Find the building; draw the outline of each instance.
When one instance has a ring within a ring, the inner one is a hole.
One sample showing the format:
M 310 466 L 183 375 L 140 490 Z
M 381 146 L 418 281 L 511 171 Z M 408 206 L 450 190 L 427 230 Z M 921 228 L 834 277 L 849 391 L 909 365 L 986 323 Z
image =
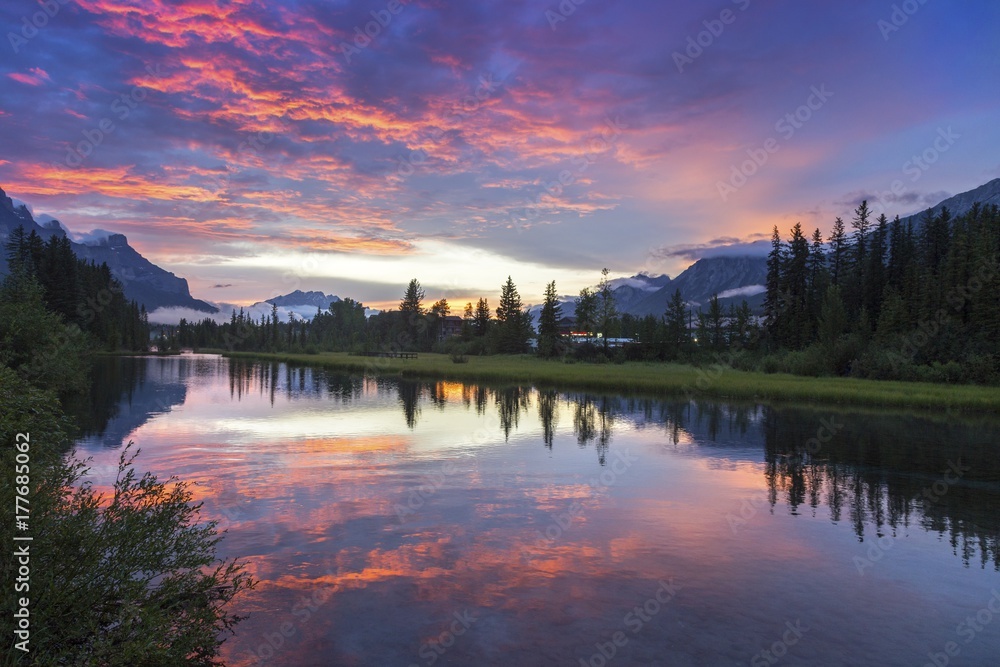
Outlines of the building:
M 439 339 L 444 340 L 453 336 L 461 335 L 464 320 L 460 316 L 449 315 L 441 318 L 439 324 Z

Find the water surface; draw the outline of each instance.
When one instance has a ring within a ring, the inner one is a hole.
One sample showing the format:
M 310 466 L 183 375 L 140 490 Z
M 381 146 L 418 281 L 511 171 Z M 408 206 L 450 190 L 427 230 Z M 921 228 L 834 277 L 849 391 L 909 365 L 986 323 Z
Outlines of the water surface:
M 142 448 L 138 468 L 194 482 L 206 515 L 228 529 L 220 555 L 245 557 L 261 584 L 239 603 L 251 615 L 224 647 L 230 665 L 836 665 L 1000 665 L 1000 464 L 997 421 L 695 401 L 673 401 L 442 382 L 399 381 L 186 354 L 180 357 L 109 360 L 98 368 L 78 451 L 92 458 L 92 478 L 98 487 L 110 487 L 122 445 L 130 439 Z

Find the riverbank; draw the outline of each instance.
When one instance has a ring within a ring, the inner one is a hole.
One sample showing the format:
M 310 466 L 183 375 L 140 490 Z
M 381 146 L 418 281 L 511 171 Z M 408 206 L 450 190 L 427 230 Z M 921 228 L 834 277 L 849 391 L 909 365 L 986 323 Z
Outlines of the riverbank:
M 416 359 L 404 359 L 352 356 L 345 353 L 304 354 L 224 352 L 226 357 L 275 361 L 347 371 L 420 378 L 437 378 L 498 383 L 518 383 L 567 389 L 582 389 L 653 395 L 772 402 L 795 402 L 972 412 L 1000 412 L 1000 388 L 980 386 L 878 381 L 849 378 L 818 378 L 778 374 L 753 373 L 718 367 L 699 368 L 687 365 L 643 362 L 627 362 L 623 364 L 589 364 L 542 360 L 532 356 L 498 356 L 468 357 L 466 363 L 454 363 L 449 355 L 423 353 Z

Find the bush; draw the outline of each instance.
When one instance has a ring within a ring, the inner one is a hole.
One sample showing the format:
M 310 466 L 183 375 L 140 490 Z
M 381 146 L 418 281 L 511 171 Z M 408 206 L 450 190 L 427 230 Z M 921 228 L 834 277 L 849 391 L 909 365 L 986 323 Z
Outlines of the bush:
M 816 377 L 830 375 L 838 365 L 843 367 L 846 363 L 836 355 L 840 350 L 835 346 L 832 357 L 821 345 L 815 344 L 805 349 L 794 353 L 794 357 L 789 359 L 788 364 L 790 372 L 801 375 Z
M 585 342 L 576 346 L 573 350 L 573 357 L 579 361 L 595 361 L 600 352 L 597 346 L 590 342 Z
M 67 441 L 64 418 L 53 393 L 40 391 L 0 364 L 0 433 L 5 470 L 13 470 L 15 433 L 30 432 L 30 478 L 31 579 L 30 586 L 31 642 L 26 664 L 51 665 L 216 665 L 221 632 L 230 631 L 242 618 L 225 609 L 236 595 L 255 584 L 238 561 L 217 561 L 214 550 L 220 538 L 213 522 L 199 523 L 200 505 L 194 505 L 187 485 L 173 478 L 161 483 L 151 473 L 137 477 L 128 447 L 120 458 L 118 476 L 110 499 L 95 493 L 88 482 L 80 482 L 86 471 L 83 463 L 61 457 L 59 446 Z M 0 568 L 3 581 L 14 582 L 17 560 L 5 557 Z M 4 609 L 14 610 L 16 593 L 12 584 L 0 593 Z M 0 503 L 13 508 L 14 486 L 6 483 L 0 487 Z M 11 642 L 14 619 L 9 611 L 0 622 L 0 630 Z

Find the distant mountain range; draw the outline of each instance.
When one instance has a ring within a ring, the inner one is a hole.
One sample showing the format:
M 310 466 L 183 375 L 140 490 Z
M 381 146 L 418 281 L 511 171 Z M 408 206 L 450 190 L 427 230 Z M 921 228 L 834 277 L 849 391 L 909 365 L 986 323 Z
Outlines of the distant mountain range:
M 962 215 L 969 211 L 976 202 L 984 206 L 996 204 L 1000 206 L 1000 178 L 997 178 L 973 190 L 953 196 L 928 209 L 934 216 L 946 207 L 953 217 Z M 915 225 L 923 218 L 927 211 L 901 218 L 902 222 L 912 221 Z
M 113 275 L 122 283 L 126 297 L 144 305 L 149 312 L 162 307 L 183 307 L 207 313 L 217 312 L 217 308 L 206 302 L 192 297 L 189 290 L 187 281 L 151 263 L 129 245 L 123 234 L 106 233 L 88 236 L 83 243 L 71 241 L 73 252 L 81 259 L 98 263 L 107 263 Z M 0 243 L 5 243 L 11 232 L 22 225 L 26 233 L 35 232 L 46 241 L 53 235 L 66 236 L 66 231 L 57 220 L 50 219 L 42 224 L 36 221 L 27 207 L 22 205 L 15 207 L 10 197 L 0 188 Z M 2 253 L 0 260 L 0 275 L 8 272 L 6 254 Z
M 767 270 L 765 257 L 735 257 L 721 256 L 700 259 L 680 274 L 640 300 L 629 303 L 627 299 L 619 303 L 617 289 L 615 295 L 619 310 L 640 317 L 648 315 L 658 316 L 664 314 L 669 301 L 677 290 L 681 291 L 682 298 L 695 309 L 705 305 L 714 295 L 718 295 L 721 303 L 726 307 L 731 302 L 739 303 L 745 298 L 754 308 L 762 299 Z
M 705 306 L 715 294 L 726 309 L 730 303 L 738 304 L 745 299 L 756 313 L 762 310 L 766 277 L 766 257 L 748 255 L 730 255 L 701 258 L 676 277 L 640 273 L 630 277 L 613 279 L 611 284 L 618 311 L 640 317 L 648 315 L 661 316 L 677 289 L 687 304 L 696 310 Z M 98 263 L 106 262 L 114 275 L 122 282 L 126 296 L 143 304 L 150 313 L 158 309 L 177 309 L 164 314 L 163 323 L 175 322 L 181 315 L 191 320 L 215 312 L 221 317 L 242 307 L 224 303 L 216 304 L 193 298 L 189 291 L 187 281 L 151 263 L 130 246 L 124 235 L 107 232 L 84 234 L 71 246 L 78 257 Z M 277 306 L 282 320 L 292 316 L 309 318 L 341 299 L 335 295 L 297 289 L 291 293 L 266 299 L 242 309 L 256 319 L 271 312 L 271 305 Z M 55 234 L 66 235 L 66 229 L 55 219 L 36 221 L 26 206 L 17 206 L 0 188 L 0 243 L 5 242 L 11 231 L 20 225 L 46 239 Z M 983 205 L 1000 204 L 1000 177 L 970 191 L 950 197 L 930 209 L 935 215 L 945 206 L 955 216 L 965 214 L 977 201 Z M 572 297 L 561 300 L 563 316 L 572 316 L 574 309 Z M 7 273 L 6 258 L 0 255 L 0 274 Z M 924 212 L 902 219 L 919 223 Z M 536 305 L 529 310 L 536 320 L 542 306 Z M 379 312 L 366 308 L 366 314 Z
M 721 256 L 700 259 L 672 280 L 666 275 L 651 275 L 642 273 L 626 278 L 620 278 L 610 281 L 617 311 L 640 317 L 651 315 L 658 317 L 666 312 L 668 302 L 678 289 L 687 304 L 696 310 L 708 303 L 712 296 L 718 295 L 721 303 L 726 309 L 731 302 L 738 305 L 745 299 L 756 312 L 762 308 L 767 266 L 765 257 L 737 257 Z M 562 315 L 573 317 L 575 309 L 573 298 L 560 299 Z M 541 304 L 530 307 L 529 311 L 536 322 L 541 309 Z
M 264 300 L 266 302 L 280 307 L 305 306 L 327 310 L 332 303 L 340 301 L 340 297 L 333 295 L 327 295 L 319 291 L 312 291 L 304 292 L 300 290 L 296 290 L 288 294 Z

